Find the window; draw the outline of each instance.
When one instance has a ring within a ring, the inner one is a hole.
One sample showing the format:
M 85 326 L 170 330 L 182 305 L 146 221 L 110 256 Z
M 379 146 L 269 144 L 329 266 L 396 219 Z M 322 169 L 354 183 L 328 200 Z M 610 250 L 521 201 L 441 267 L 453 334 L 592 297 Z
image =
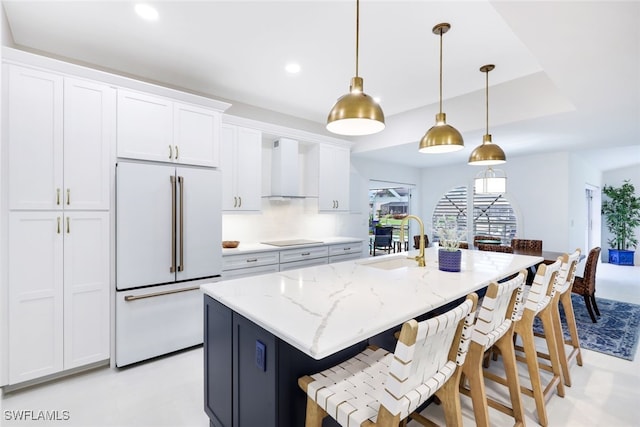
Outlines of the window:
M 474 235 L 484 235 L 497 236 L 502 239 L 503 244 L 509 244 L 516 234 L 517 224 L 515 213 L 508 199 L 502 194 L 473 194 L 472 207 L 473 216 L 469 225 L 467 187 L 462 186 L 454 188 L 442 196 L 434 210 L 432 224 L 435 224 L 437 219 L 442 216 L 449 218 L 456 218 L 459 229 L 467 229 L 471 227 Z M 437 235 L 433 235 L 434 240 L 438 240 Z

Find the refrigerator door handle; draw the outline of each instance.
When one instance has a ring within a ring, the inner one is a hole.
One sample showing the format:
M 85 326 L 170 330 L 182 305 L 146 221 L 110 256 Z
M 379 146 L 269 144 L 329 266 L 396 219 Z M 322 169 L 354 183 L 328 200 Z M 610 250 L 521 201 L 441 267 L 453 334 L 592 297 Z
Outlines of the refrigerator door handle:
M 184 219 L 184 205 L 183 201 L 184 189 L 184 177 L 178 175 L 178 183 L 180 188 L 179 199 L 179 213 L 180 217 L 179 224 L 179 263 L 178 270 L 179 272 L 184 271 Z M 176 147 L 176 153 L 177 151 L 177 145 Z
M 176 259 L 176 180 L 175 175 L 170 175 L 171 189 L 171 211 L 172 209 L 171 218 L 171 261 L 170 272 L 174 273 L 176 271 L 176 267 L 175 263 Z

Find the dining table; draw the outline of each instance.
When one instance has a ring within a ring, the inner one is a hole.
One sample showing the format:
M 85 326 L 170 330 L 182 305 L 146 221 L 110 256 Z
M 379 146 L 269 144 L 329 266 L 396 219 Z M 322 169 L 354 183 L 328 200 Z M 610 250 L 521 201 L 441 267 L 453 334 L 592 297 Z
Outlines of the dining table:
M 512 253 L 519 255 L 525 255 L 542 257 L 544 260 L 540 263 L 549 264 L 553 264 L 558 258 L 565 254 L 565 252 L 552 251 L 542 250 L 520 249 L 514 249 Z M 581 254 L 579 260 L 580 262 L 585 258 L 585 254 Z

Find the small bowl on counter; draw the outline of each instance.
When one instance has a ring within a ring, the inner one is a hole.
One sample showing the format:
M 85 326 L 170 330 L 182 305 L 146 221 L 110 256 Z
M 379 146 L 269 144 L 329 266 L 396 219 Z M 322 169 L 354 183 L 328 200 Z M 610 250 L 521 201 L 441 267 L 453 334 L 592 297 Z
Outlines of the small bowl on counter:
M 240 242 L 238 241 L 222 241 L 222 247 L 225 248 L 237 248 Z

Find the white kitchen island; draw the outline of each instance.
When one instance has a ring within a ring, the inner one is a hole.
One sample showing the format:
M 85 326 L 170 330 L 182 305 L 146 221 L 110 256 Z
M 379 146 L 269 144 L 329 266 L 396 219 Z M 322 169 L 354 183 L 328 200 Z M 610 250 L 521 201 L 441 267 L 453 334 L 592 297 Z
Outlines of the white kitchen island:
M 491 281 L 498 280 L 544 261 L 541 257 L 463 250 L 461 273 L 439 272 L 437 264 L 437 247 L 425 250 L 427 266 L 422 268 L 405 253 L 338 263 L 214 283 L 201 286 L 205 296 L 205 409 L 213 426 L 303 426 L 305 395 L 297 386 L 297 377 L 327 368 L 358 352 L 371 341 L 400 325 L 405 321 L 423 315 L 487 286 Z M 415 257 L 417 251 L 408 253 Z

